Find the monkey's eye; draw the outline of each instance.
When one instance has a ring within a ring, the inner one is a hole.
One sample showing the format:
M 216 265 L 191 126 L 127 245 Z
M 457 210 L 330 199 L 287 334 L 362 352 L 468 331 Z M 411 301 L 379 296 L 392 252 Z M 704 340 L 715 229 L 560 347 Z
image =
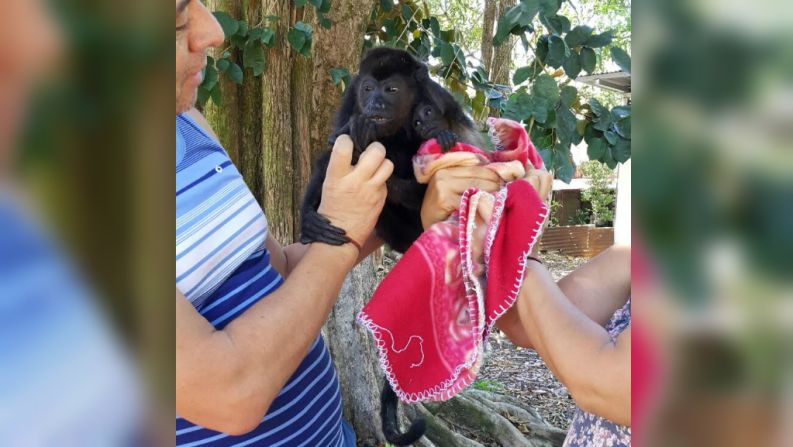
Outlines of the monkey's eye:
M 417 127 L 421 125 L 423 123 L 419 120 L 416 120 L 415 122 L 415 126 Z
M 369 84 L 365 84 L 363 88 L 365 92 L 371 92 L 373 89 L 373 87 Z
M 391 94 L 398 92 L 399 89 L 398 88 L 393 86 L 390 86 L 386 88 L 386 91 L 389 93 L 393 93 Z
M 427 107 L 424 111 L 424 113 L 426 116 L 430 116 L 432 115 L 433 111 L 431 107 Z

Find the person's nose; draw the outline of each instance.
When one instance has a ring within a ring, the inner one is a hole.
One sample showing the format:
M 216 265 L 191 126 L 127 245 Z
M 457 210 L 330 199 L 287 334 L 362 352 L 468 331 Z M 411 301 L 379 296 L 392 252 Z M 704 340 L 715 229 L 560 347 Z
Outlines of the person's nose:
M 195 15 L 192 20 L 194 22 L 193 33 L 191 40 L 191 51 L 197 52 L 206 50 L 213 47 L 219 47 L 223 42 L 225 38 L 224 33 L 220 25 L 215 18 L 202 2 L 194 2 L 198 6 L 195 10 Z

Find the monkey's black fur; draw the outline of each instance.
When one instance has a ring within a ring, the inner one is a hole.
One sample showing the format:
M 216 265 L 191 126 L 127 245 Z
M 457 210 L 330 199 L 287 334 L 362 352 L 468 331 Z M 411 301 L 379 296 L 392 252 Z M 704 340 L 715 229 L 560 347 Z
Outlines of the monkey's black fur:
M 446 151 L 459 139 L 475 145 L 479 143 L 479 136 L 474 125 L 449 93 L 429 77 L 427 66 L 404 51 L 390 48 L 376 48 L 369 51 L 361 62 L 359 72 L 348 87 L 336 116 L 334 130 L 329 140 L 329 148 L 317 159 L 301 208 L 301 243 L 320 242 L 339 246 L 350 241 L 343 230 L 332 225 L 329 220 L 317 212 L 332 146 L 339 135 L 349 134 L 353 142 L 353 164 L 370 142 L 379 141 L 386 149 L 386 157 L 394 163 L 394 172 L 387 182 L 387 199 L 375 227 L 376 234 L 398 252 L 405 252 L 423 231 L 419 213 L 427 187 L 416 181 L 413 171 L 412 159 L 423 141 L 436 137 Z M 381 397 L 381 416 L 384 435 L 389 443 L 400 446 L 414 444 L 424 433 L 427 424 L 422 418 L 413 422 L 407 432 L 400 435 L 397 419 L 397 397 L 386 380 Z

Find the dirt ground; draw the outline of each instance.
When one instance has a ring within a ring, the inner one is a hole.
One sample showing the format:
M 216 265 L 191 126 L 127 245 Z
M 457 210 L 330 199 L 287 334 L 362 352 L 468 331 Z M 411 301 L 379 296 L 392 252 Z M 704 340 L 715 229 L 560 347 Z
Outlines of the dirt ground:
M 535 351 L 518 348 L 495 329 L 490 337 L 490 351 L 486 352 L 485 361 L 475 385 L 480 388 L 503 393 L 525 400 L 538 410 L 542 417 L 555 426 L 566 430 L 569 426 L 575 407 L 574 403 L 564 386 L 559 383 Z M 557 280 L 585 262 L 586 258 L 574 258 L 555 253 L 544 253 L 541 258 Z
M 490 350 L 486 352 L 485 362 L 473 386 L 477 388 L 506 394 L 525 400 L 537 410 L 545 420 L 557 427 L 566 430 L 569 426 L 575 407 L 572 399 L 563 385 L 559 383 L 534 351 L 518 348 L 495 329 L 489 339 Z M 542 254 L 541 258 L 554 277 L 558 280 L 585 262 L 585 258 L 570 257 L 553 252 Z M 394 259 L 387 255 L 379 272 L 383 276 L 394 265 Z

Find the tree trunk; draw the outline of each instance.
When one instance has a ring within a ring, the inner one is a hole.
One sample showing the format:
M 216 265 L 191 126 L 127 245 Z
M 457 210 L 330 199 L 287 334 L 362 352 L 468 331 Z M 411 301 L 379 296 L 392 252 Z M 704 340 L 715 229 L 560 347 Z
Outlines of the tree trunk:
M 490 72 L 490 80 L 496 83 L 509 86 L 511 84 L 509 75 L 512 61 L 512 48 L 515 40 L 514 36 L 508 36 L 500 46 L 495 47 Z M 498 0 L 497 19 L 503 16 L 506 10 L 517 4 L 515 0 Z
M 497 8 L 497 0 L 485 0 L 483 19 L 481 47 L 482 61 L 485 70 L 488 74 L 488 76 L 492 81 L 491 70 L 492 66 L 494 27 L 497 20 L 496 16 Z

